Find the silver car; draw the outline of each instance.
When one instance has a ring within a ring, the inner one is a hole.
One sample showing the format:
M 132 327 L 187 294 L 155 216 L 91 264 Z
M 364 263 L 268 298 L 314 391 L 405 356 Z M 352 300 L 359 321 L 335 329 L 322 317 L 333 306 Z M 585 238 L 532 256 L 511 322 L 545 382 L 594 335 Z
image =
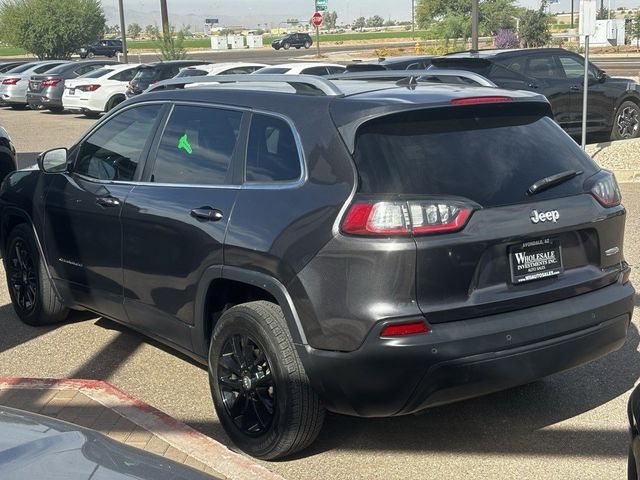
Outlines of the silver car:
M 62 60 L 48 60 L 27 63 L 6 72 L 0 77 L 1 81 L 0 86 L 0 104 L 4 105 L 8 105 L 14 108 L 24 108 L 27 104 L 26 95 L 30 77 L 33 75 L 43 73 L 57 66 L 69 62 Z

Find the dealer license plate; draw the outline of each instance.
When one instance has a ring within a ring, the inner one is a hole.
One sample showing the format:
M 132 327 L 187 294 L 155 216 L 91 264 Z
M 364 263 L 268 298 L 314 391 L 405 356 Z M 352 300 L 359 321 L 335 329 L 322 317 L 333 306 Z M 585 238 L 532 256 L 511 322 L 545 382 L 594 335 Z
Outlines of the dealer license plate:
M 517 284 L 560 275 L 563 271 L 561 246 L 559 240 L 548 238 L 525 242 L 509 247 L 509 258 L 511 270 L 511 279 L 512 283 Z

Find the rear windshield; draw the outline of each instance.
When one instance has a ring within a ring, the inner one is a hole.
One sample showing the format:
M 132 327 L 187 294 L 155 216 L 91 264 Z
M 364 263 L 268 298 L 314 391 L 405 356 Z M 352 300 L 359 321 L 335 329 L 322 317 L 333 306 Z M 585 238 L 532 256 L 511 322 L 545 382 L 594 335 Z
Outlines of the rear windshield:
M 358 131 L 354 156 L 360 179 L 359 192 L 366 194 L 404 194 L 458 196 L 467 198 L 487 207 L 531 201 L 526 191 L 532 184 L 545 177 L 569 170 L 578 170 L 584 173 L 571 180 L 537 194 L 534 199 L 539 200 L 582 193 L 584 180 L 598 171 L 598 167 L 552 119 L 540 114 L 540 107 L 527 108 L 519 105 L 453 107 L 389 115 L 365 124 Z
M 28 63 L 16 67 L 8 71 L 7 73 L 21 73 L 37 65 L 34 63 Z
M 74 65 L 72 64 L 60 64 L 62 65 L 57 65 L 52 68 L 47 72 L 50 74 L 57 74 L 64 73 L 68 70 L 74 67 Z
M 108 68 L 99 68 L 95 70 L 93 70 L 77 78 L 99 78 L 110 73 L 114 71 L 114 69 Z
M 207 71 L 198 69 L 192 69 L 188 68 L 182 70 L 177 74 L 175 78 L 189 77 L 200 76 L 205 76 L 207 75 Z
M 266 67 L 261 69 L 254 72 L 254 74 L 284 74 L 290 70 L 290 68 L 286 67 Z

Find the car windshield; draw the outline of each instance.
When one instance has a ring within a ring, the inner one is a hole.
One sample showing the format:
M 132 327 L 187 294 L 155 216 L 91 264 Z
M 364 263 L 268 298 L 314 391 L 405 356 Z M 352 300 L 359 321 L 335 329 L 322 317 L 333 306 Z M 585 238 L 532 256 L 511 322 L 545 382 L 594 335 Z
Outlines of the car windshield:
M 101 68 L 94 70 L 87 73 L 77 78 L 99 78 L 110 73 L 114 71 L 113 69 L 107 68 Z
M 366 194 L 396 194 L 435 195 L 465 197 L 487 207 L 528 202 L 527 189 L 539 179 L 570 170 L 581 171 L 585 174 L 540 194 L 551 198 L 582 193 L 582 182 L 599 170 L 593 161 L 559 127 L 551 118 L 536 110 L 536 106 L 519 105 L 452 107 L 389 115 L 366 123 L 358 131 L 354 158 L 360 178 L 359 192 Z
M 291 69 L 287 67 L 266 67 L 261 69 L 254 72 L 254 74 L 283 74 L 287 73 Z

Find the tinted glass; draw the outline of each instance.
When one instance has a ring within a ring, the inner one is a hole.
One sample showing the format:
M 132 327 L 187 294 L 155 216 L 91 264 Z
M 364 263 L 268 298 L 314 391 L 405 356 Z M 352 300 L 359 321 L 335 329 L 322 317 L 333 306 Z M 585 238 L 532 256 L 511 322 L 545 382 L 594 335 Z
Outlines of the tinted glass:
M 560 62 L 564 71 L 565 76 L 568 78 L 584 78 L 584 60 L 576 58 L 572 56 L 557 56 Z M 589 77 L 595 77 L 596 75 L 594 70 L 590 64 L 588 72 Z
M 108 120 L 81 145 L 75 165 L 74 171 L 85 176 L 102 180 L 130 181 L 134 178 L 135 172 L 146 143 L 150 136 L 155 120 L 161 109 L 161 105 L 148 105 L 130 109 Z
M 242 112 L 212 108 L 189 106 L 175 106 L 165 130 L 157 153 L 151 181 L 158 183 L 196 184 L 207 185 L 218 185 L 226 183 L 227 175 L 238 137 L 242 116 Z
M 153 68 L 142 68 L 135 77 L 135 79 L 140 80 L 152 80 L 156 78 L 158 74 L 158 73 L 157 69 Z
M 58 65 L 60 64 L 46 64 L 34 69 L 34 73 L 38 74 L 46 72 L 48 72 Z
M 303 74 L 310 75 L 324 76 L 327 75 L 327 71 L 326 67 L 322 66 L 320 67 L 312 67 L 304 69 L 300 72 Z
M 329 66 L 327 67 L 326 67 L 330 75 L 331 74 L 337 74 L 345 72 L 346 68 L 347 67 Z
M 199 76 L 206 76 L 207 72 L 203 70 L 195 69 L 184 69 L 179 72 L 176 76 L 176 78 L 188 77 Z
M 558 69 L 553 57 L 547 56 L 538 56 L 530 58 L 528 62 L 527 75 L 536 78 L 562 78 L 563 76 Z
M 99 78 L 112 72 L 114 71 L 112 69 L 104 68 L 100 68 L 95 70 L 94 70 L 82 75 L 82 78 Z
M 100 65 L 92 64 L 94 65 L 84 65 L 74 71 L 75 74 L 79 76 L 89 72 L 91 72 L 97 69 L 100 69 Z
M 541 107 L 519 105 L 459 107 L 390 115 L 368 123 L 359 129 L 354 157 L 360 177 L 359 191 L 363 193 L 384 194 L 450 195 L 468 198 L 486 207 L 531 201 L 525 192 L 535 182 L 547 176 L 570 170 L 577 170 L 585 172 L 574 179 L 536 195 L 536 200 L 576 194 L 582 192 L 582 181 L 598 170 L 595 164 L 551 118 L 541 115 Z
M 297 180 L 301 174 L 300 158 L 294 137 L 289 125 L 281 119 L 271 116 L 255 114 L 252 119 L 250 130 L 245 178 L 251 182 L 276 182 Z
M 52 75 L 64 73 L 73 68 L 74 66 L 75 65 L 65 64 L 60 64 L 62 65 L 57 65 L 52 68 L 47 72 Z
M 261 69 L 253 73 L 258 74 L 284 74 L 290 70 L 290 68 L 286 67 L 266 67 Z
M 35 66 L 36 65 L 32 63 L 28 63 L 14 68 L 8 71 L 8 73 L 21 73 L 26 71 Z
M 136 74 L 137 74 L 138 70 L 137 68 L 130 68 L 132 69 L 127 69 L 120 72 L 114 75 L 109 78 L 110 80 L 125 81 L 127 82 L 132 80 Z

